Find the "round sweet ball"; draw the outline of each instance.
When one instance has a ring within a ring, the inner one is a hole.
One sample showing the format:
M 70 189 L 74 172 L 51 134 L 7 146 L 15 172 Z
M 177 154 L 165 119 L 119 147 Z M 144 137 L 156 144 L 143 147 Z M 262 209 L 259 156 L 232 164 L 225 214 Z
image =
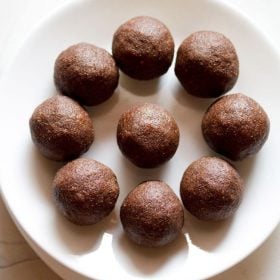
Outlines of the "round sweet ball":
M 217 97 L 227 92 L 233 87 L 237 80 L 239 72 L 239 63 L 236 51 L 230 40 L 220 33 L 208 31 L 200 31 L 192 34 L 183 41 L 178 50 L 175 67 L 175 74 L 187 92 L 192 95 L 205 98 Z
M 90 106 L 99 104 L 110 98 L 113 94 L 118 84 L 119 76 L 118 69 L 112 56 L 105 50 L 94 45 L 86 43 L 81 43 L 71 46 L 59 54 L 55 62 L 54 73 L 54 81 L 57 88 L 61 93 L 70 97 L 85 105 Z
M 203 157 L 192 163 L 186 170 L 181 181 L 180 190 L 181 198 L 186 209 L 193 215 L 199 219 L 211 221 L 217 221 L 226 219 L 232 216 L 237 209 L 241 201 L 243 192 L 243 182 L 240 176 L 234 167 L 224 160 L 216 157 Z
M 269 134 L 270 122 L 266 113 L 262 107 L 255 101 L 251 98 L 242 94 L 232 94 L 220 98 L 209 107 L 204 115 L 202 122 L 202 132 L 205 139 L 209 146 L 215 151 L 233 160 L 241 160 L 249 156 L 257 153 L 262 147 L 267 139 Z
M 175 240 L 181 231 L 184 221 L 184 217 L 183 208 L 180 201 L 170 187 L 162 181 L 146 181 L 137 186 L 135 189 L 130 192 L 123 202 L 120 212 L 121 221 L 125 232 L 128 237 L 137 244 L 149 247 L 160 247 L 170 243 Z
M 177 149 L 179 142 L 179 129 L 173 117 L 164 109 L 158 105 L 145 103 L 134 106 L 124 113 L 122 115 L 119 121 L 117 129 L 117 142 L 120 149 L 124 156 L 125 156 L 133 163 L 137 166 L 143 168 L 154 168 L 164 163 L 173 157 Z
M 170 32 L 166 26 L 161 22 L 154 18 L 146 16 L 140 16 L 131 19 L 120 26 L 115 33 L 113 38 L 112 49 L 113 56 L 115 59 L 119 67 L 124 73 L 133 78 L 141 80 L 147 80 L 159 77 L 160 76 L 167 72 L 172 62 L 174 53 L 174 42 Z
M 59 210 L 67 219 L 76 224 L 81 225 L 89 225 L 94 224 L 100 221 L 105 217 L 109 215 L 114 208 L 119 194 L 119 188 L 116 176 L 110 168 L 99 162 L 91 159 L 80 158 L 70 162 L 58 170 L 53 181 L 53 191 L 55 200 Z
M 89 149 L 94 139 L 94 133 L 93 124 L 88 114 L 78 103 L 66 96 L 55 96 L 48 99 L 38 106 L 34 111 L 29 122 L 32 140 L 42 155 L 52 160 L 59 161 L 67 161 L 78 157 Z

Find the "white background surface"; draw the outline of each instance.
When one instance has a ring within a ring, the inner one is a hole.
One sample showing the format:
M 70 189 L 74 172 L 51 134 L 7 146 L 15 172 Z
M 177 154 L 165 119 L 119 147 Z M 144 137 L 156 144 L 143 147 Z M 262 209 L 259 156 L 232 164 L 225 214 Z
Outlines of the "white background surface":
M 24 1 L 16 0 L 0 0 L 0 75 L 16 52 L 18 48 L 34 24 L 50 11 L 66 0 L 28 0 Z M 1 201 L 0 202 L 0 219 L 1 223 L 0 232 L 0 279 L 31 279 L 58 279 L 36 256 L 29 247 L 23 240 L 12 223 Z M 280 271 L 280 226 L 276 230 L 266 243 L 248 258 L 240 264 L 228 271 L 212 279 L 213 280 L 230 279 L 248 279 L 253 280 L 266 279 L 270 280 L 279 279 Z M 279 13 L 280 9 L 280 3 L 276 0 L 259 1 L 255 0 L 240 1 L 234 0 L 228 1 L 236 4 L 252 18 L 256 21 L 259 26 L 266 32 L 280 49 L 280 35 L 279 33 L 280 21 Z

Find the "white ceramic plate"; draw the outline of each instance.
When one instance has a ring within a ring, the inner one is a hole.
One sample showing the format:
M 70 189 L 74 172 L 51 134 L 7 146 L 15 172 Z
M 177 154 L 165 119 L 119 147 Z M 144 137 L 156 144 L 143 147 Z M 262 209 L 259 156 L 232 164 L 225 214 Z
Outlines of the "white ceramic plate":
M 30 36 L 2 80 L 0 89 L 1 155 L 1 179 L 2 191 L 7 205 L 15 220 L 39 254 L 47 259 L 49 264 L 58 262 L 77 275 L 100 279 L 136 279 L 148 277 L 152 279 L 199 279 L 212 276 L 235 264 L 249 254 L 266 239 L 279 221 L 280 211 L 278 178 L 279 174 L 278 166 L 280 135 L 279 92 L 280 63 L 278 55 L 265 37 L 244 15 L 222 2 L 201 0 L 175 0 L 171 1 L 153 0 L 126 0 L 94 1 L 74 1 L 64 6 L 41 23 Z M 174 244 L 161 249 L 144 249 L 131 244 L 123 234 L 119 219 L 119 207 L 126 194 L 143 179 L 163 179 L 178 193 L 180 179 L 185 168 L 193 161 L 204 155 L 212 154 L 203 140 L 200 131 L 200 124 L 203 113 L 211 101 L 198 99 L 185 94 L 175 77 L 173 67 L 161 79 L 148 82 L 138 82 L 121 75 L 119 88 L 113 97 L 105 103 L 89 110 L 96 128 L 96 140 L 85 157 L 95 158 L 111 167 L 117 175 L 121 192 L 115 211 L 104 221 L 95 226 L 79 227 L 68 222 L 56 211 L 51 196 L 51 184 L 54 173 L 60 165 L 47 160 L 38 154 L 30 139 L 28 121 L 35 107 L 45 99 L 56 94 L 52 78 L 54 60 L 60 51 L 72 44 L 83 41 L 93 43 L 110 51 L 112 36 L 117 27 L 126 20 L 137 15 L 149 15 L 160 19 L 170 28 L 177 46 L 190 33 L 200 30 L 212 30 L 221 32 L 231 39 L 236 47 L 240 60 L 240 76 L 235 87 L 231 92 L 242 92 L 256 99 L 267 111 L 271 120 L 270 138 L 257 156 L 236 164 L 246 182 L 246 190 L 243 202 L 234 218 L 222 223 L 210 223 L 200 222 L 187 215 L 183 233 Z M 116 126 L 120 114 L 132 104 L 139 101 L 158 103 L 169 110 L 178 122 L 181 133 L 180 146 L 174 158 L 162 167 L 152 170 L 138 169 L 128 162 L 120 153 L 115 140 Z M 66 274 L 61 270 L 57 270 L 62 275 Z

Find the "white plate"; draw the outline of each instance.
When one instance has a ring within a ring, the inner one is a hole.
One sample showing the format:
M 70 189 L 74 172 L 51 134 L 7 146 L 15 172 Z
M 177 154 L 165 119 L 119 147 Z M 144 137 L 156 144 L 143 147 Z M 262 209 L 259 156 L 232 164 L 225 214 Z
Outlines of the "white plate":
M 58 262 L 76 273 L 90 278 L 115 279 L 137 279 L 141 278 L 174 279 L 198 279 L 212 276 L 235 264 L 253 251 L 264 241 L 279 222 L 280 212 L 278 177 L 279 171 L 278 165 L 280 136 L 279 92 L 280 63 L 278 55 L 262 33 L 243 15 L 230 6 L 218 1 L 178 0 L 169 1 L 155 0 L 127 0 L 93 1 L 74 1 L 64 6 L 45 20 L 33 31 L 4 77 L 0 86 L 1 158 L 1 182 L 4 198 L 11 213 L 32 244 L 42 256 L 48 256 L 49 263 Z M 29 133 L 28 120 L 35 107 L 45 99 L 55 94 L 52 77 L 54 61 L 59 52 L 69 45 L 82 41 L 90 42 L 110 50 L 113 33 L 122 22 L 136 15 L 150 15 L 162 20 L 171 30 L 177 46 L 190 33 L 199 30 L 213 30 L 221 32 L 230 38 L 236 47 L 240 60 L 240 76 L 233 92 L 243 92 L 260 102 L 269 114 L 271 121 L 270 137 L 262 150 L 257 156 L 236 164 L 246 182 L 246 190 L 243 202 L 234 218 L 222 223 L 210 223 L 200 222 L 186 215 L 184 232 L 174 244 L 162 249 L 143 249 L 132 244 L 124 237 L 119 220 L 119 206 L 128 191 L 144 179 L 164 179 L 178 194 L 179 184 L 183 171 L 189 163 L 203 155 L 212 154 L 201 137 L 200 127 L 202 114 L 211 101 L 198 99 L 185 94 L 175 77 L 173 67 L 159 80 L 147 82 L 137 82 L 121 75 L 120 84 L 116 94 L 107 102 L 90 110 L 96 130 L 96 140 L 86 157 L 92 157 L 110 166 L 117 175 L 121 191 L 116 210 L 106 220 L 95 226 L 79 227 L 68 222 L 56 211 L 51 196 L 51 184 L 54 173 L 60 165 L 47 160 L 40 156 L 32 144 Z M 162 105 L 172 113 L 178 122 L 181 133 L 180 146 L 174 158 L 162 167 L 152 170 L 137 169 L 122 157 L 115 140 L 116 126 L 120 113 L 137 101 L 153 102 Z

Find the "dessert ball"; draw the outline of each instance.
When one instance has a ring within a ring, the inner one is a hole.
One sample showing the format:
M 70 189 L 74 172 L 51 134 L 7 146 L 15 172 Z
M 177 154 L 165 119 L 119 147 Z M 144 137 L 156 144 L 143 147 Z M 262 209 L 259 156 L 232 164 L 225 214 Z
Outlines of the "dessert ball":
M 106 50 L 87 43 L 79 43 L 68 48 L 59 55 L 56 60 L 54 70 L 54 81 L 57 88 L 61 93 L 70 97 L 76 100 L 82 104 L 90 106 L 100 104 L 112 96 L 118 84 L 119 76 L 118 69 L 113 58 Z
M 270 123 L 267 115 L 261 106 L 254 100 L 242 94 L 232 94 L 220 98 L 209 107 L 204 115 L 202 122 L 202 132 L 205 139 L 209 146 L 215 151 L 233 160 L 241 160 L 258 152 L 261 148 L 267 139 L 269 132 Z
M 127 158 L 138 167 L 147 168 L 152 168 L 162 164 L 172 158 L 177 149 L 179 141 L 179 129 L 173 117 L 164 109 L 157 105 L 146 103 L 134 106 L 124 113 L 122 115 L 119 121 L 117 129 L 117 142 L 120 149 Z
M 121 207 L 120 214 L 121 221 L 125 232 L 131 240 L 140 245 L 151 247 L 158 247 L 163 246 L 175 240 L 179 234 L 183 226 L 184 220 L 183 208 L 180 201 L 170 187 L 162 181 L 146 181 L 137 186 L 134 190 L 131 191 L 125 199 Z
M 79 225 L 89 225 L 97 223 L 109 214 L 114 209 L 119 193 L 119 188 L 116 176 L 110 168 L 99 162 L 91 159 L 80 158 L 70 162 L 58 170 L 53 181 L 53 190 L 56 203 L 59 209 L 64 216 L 72 222 Z
M 178 50 L 177 55 L 175 69 L 175 74 L 187 92 L 192 95 L 205 98 L 217 97 L 227 92 L 233 87 L 237 80 L 239 72 L 239 63 L 235 48 L 234 47 L 230 40 L 220 33 L 208 31 L 200 31 L 192 34 L 183 41 Z
M 93 123 L 88 114 L 77 102 L 65 96 L 55 96 L 48 99 L 38 106 L 34 111 L 29 122 L 32 140 L 42 155 L 52 160 L 59 161 L 66 161 L 76 158 L 88 150 L 94 139 Z
M 133 78 L 141 80 L 147 80 L 159 77 L 165 73 L 169 68 L 172 62 L 174 53 L 174 42 L 169 30 L 163 23 L 156 19 L 145 16 L 140 16 L 129 20 L 120 26 L 114 34 L 112 46 L 112 52 L 117 64 L 124 73 Z
M 180 192 L 183 203 L 186 209 L 193 215 L 202 220 L 217 221 L 226 219 L 233 215 L 237 209 L 241 201 L 243 192 L 243 181 L 234 167 L 224 160 L 216 157 L 202 157 L 202 158 L 192 163 L 186 170 L 181 181 Z

